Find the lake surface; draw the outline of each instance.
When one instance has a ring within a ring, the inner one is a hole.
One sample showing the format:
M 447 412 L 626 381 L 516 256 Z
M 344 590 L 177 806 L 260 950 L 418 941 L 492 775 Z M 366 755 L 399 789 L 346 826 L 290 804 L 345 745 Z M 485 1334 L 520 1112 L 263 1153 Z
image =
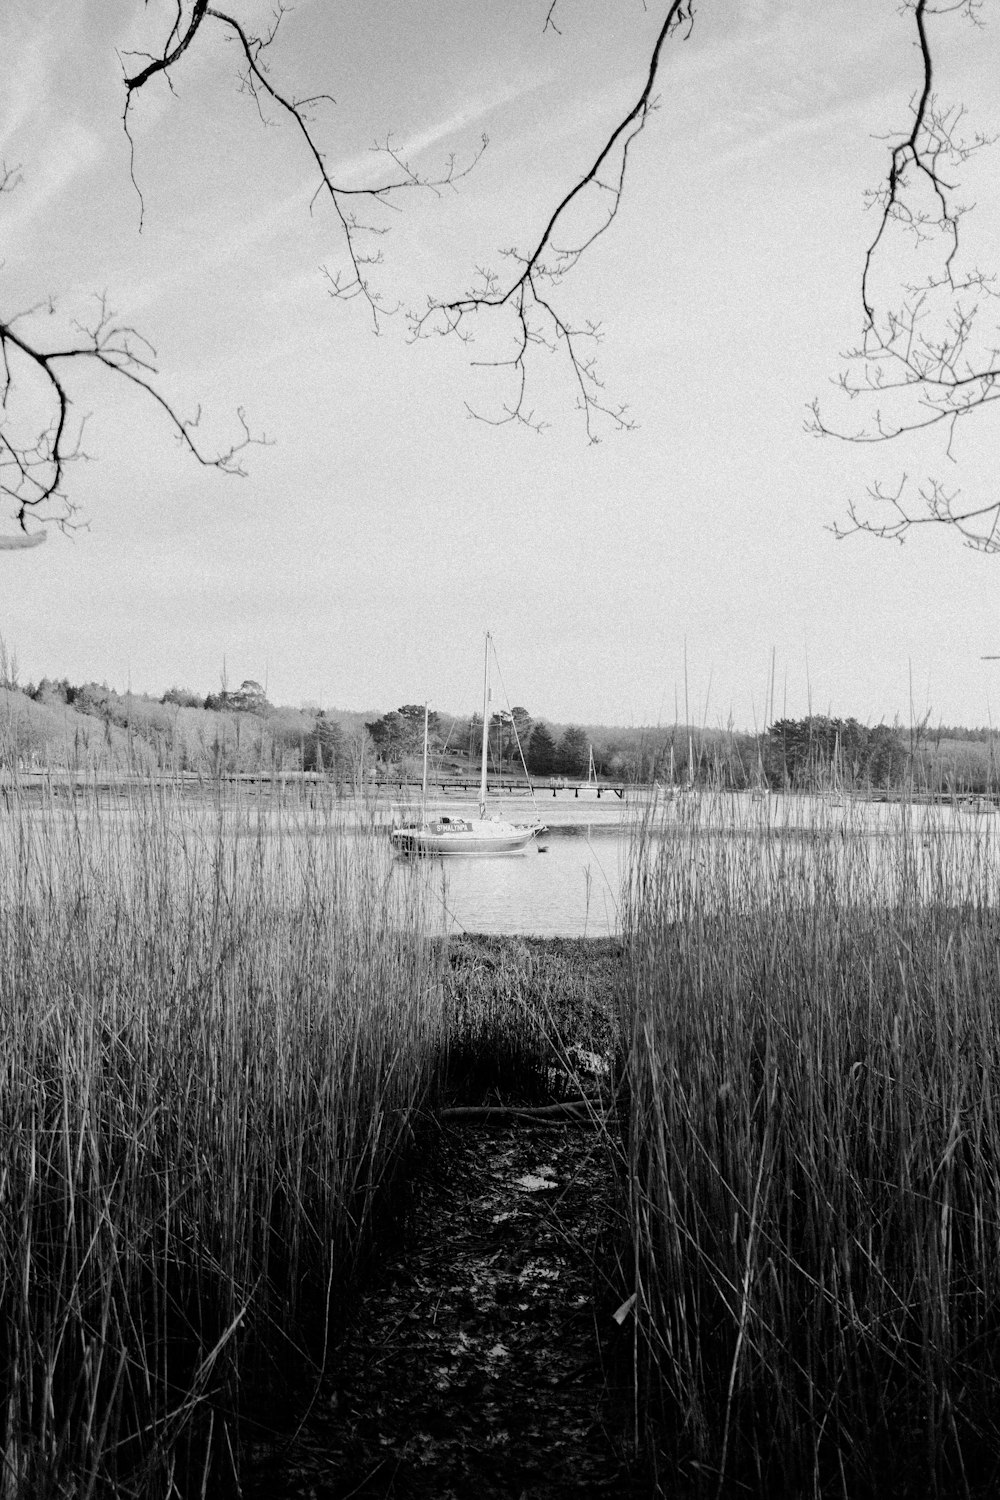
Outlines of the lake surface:
M 59 889 L 71 903 L 77 884 L 111 884 L 126 891 L 136 871 L 147 866 L 177 889 L 211 894 L 217 881 L 235 889 L 262 876 L 269 898 L 293 907 L 315 887 L 357 892 L 358 901 L 378 903 L 387 884 L 406 910 L 415 883 L 426 896 L 425 910 L 435 931 L 550 936 L 606 936 L 619 929 L 619 904 L 633 814 L 614 794 L 539 795 L 534 808 L 526 795 L 491 803 L 491 811 L 520 822 L 539 816 L 550 826 L 526 851 L 502 857 L 394 858 L 387 833 L 401 810 L 383 799 L 337 800 L 323 787 L 233 786 L 222 792 L 181 784 L 150 798 L 148 788 L 105 787 L 94 793 L 47 795 L 44 788 L 21 799 L 17 817 L 0 817 L 0 869 L 16 869 L 30 848 L 28 887 L 42 896 Z M 477 815 L 477 804 L 466 796 L 428 799 L 427 812 Z
M 654 804 L 624 804 L 583 794 L 578 799 L 538 797 L 537 809 L 550 825 L 534 846 L 517 856 L 420 860 L 406 877 L 423 880 L 442 931 L 577 937 L 614 935 L 620 930 L 623 887 L 636 863 L 636 833 L 645 818 L 648 833 L 641 861 L 648 865 L 667 857 L 658 874 L 680 916 L 686 894 L 701 881 L 742 901 L 787 899 L 790 889 L 811 900 L 821 884 L 834 880 L 844 897 L 870 907 L 893 902 L 903 880 L 927 899 L 1000 899 L 1000 817 L 994 807 L 969 801 L 951 806 L 876 802 L 861 798 L 771 794 L 663 794 Z M 513 799 L 502 811 L 514 821 L 528 817 L 530 804 Z M 474 806 L 448 797 L 441 810 L 475 812 Z
M 620 892 L 627 861 L 633 813 L 614 797 L 582 792 L 579 798 L 538 796 L 534 807 L 548 827 L 523 853 L 501 856 L 457 856 L 399 861 L 398 879 L 419 879 L 427 890 L 434 918 L 443 932 L 577 937 L 614 935 L 619 929 Z M 443 811 L 457 815 L 478 813 L 474 802 L 451 798 L 428 802 L 428 813 Z M 496 810 L 513 821 L 526 821 L 534 814 L 527 798 L 511 798 Z
M 525 852 L 511 856 L 408 860 L 393 856 L 387 832 L 403 811 L 382 799 L 336 799 L 321 787 L 248 787 L 215 795 L 198 788 L 149 797 L 148 791 L 109 788 L 96 797 L 27 797 L 14 817 L 0 816 L 0 867 L 13 872 L 5 887 L 45 895 L 105 881 L 126 890 L 129 870 L 173 881 L 195 899 L 208 898 L 218 882 L 234 889 L 260 878 L 269 898 L 291 907 L 320 888 L 351 904 L 400 899 L 403 912 L 416 894 L 436 931 L 576 937 L 614 935 L 622 929 L 622 889 L 639 877 L 667 920 L 683 920 L 696 896 L 704 912 L 714 904 L 807 903 L 824 896 L 869 909 L 891 905 L 904 891 L 922 900 L 1000 903 L 1000 814 L 992 803 L 971 800 L 951 805 L 882 803 L 859 797 L 692 793 L 663 789 L 653 801 L 620 802 L 614 795 L 538 795 L 534 808 L 526 796 L 506 798 L 495 810 L 517 822 L 539 815 L 549 827 Z M 476 813 L 471 798 L 451 796 L 429 800 L 427 812 Z M 639 854 L 636 835 L 644 825 L 646 837 Z
M 442 931 L 549 936 L 605 936 L 618 931 L 623 861 L 627 853 L 627 839 L 606 828 L 543 834 L 537 844 L 518 854 L 496 857 L 454 856 L 420 861 L 418 877 L 427 885 Z

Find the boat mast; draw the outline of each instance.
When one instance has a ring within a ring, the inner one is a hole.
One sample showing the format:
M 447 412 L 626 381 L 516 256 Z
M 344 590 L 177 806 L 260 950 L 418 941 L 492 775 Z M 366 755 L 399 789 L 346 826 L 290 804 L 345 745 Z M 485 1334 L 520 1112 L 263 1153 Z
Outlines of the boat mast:
M 479 808 L 480 818 L 485 818 L 486 814 L 487 767 L 488 745 L 489 705 L 489 656 L 491 637 L 487 631 L 485 646 L 483 708 L 482 752 L 481 757 L 481 774 Z
M 427 784 L 428 774 L 428 713 L 429 705 L 425 701 L 424 715 L 423 748 L 422 800 L 421 805 L 421 820 L 425 820 L 426 814 Z

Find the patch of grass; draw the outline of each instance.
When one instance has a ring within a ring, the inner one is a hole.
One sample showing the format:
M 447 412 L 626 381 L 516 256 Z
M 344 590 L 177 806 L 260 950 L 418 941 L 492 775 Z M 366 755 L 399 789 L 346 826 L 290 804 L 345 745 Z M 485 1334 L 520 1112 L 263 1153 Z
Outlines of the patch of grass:
M 452 1099 L 534 1103 L 578 1092 L 587 1069 L 580 1053 L 589 1053 L 608 1066 L 619 1045 L 619 993 L 624 975 L 622 944 L 616 939 L 552 939 L 517 937 L 466 936 L 448 940 L 447 1010 L 448 1058 L 445 1086 Z
M 724 831 L 693 818 L 670 823 L 637 854 L 635 896 L 629 920 L 630 1166 L 639 1317 L 648 1357 L 645 1392 L 664 1470 L 677 1494 L 775 1496 L 994 1495 L 1000 1478 L 1000 937 L 995 834 L 959 830 L 952 815 L 903 811 L 875 834 L 846 812 L 842 820 L 819 817 L 798 836 L 728 813 Z
M 148 787 L 109 811 L 86 788 L 57 803 L 11 797 L 0 826 L 0 1307 L 0 1494 L 141 1497 L 216 1493 L 235 1480 L 245 1389 L 288 1358 L 318 1357 L 357 1280 L 439 1064 L 444 1026 L 439 958 L 425 941 L 416 889 L 390 879 L 386 841 L 343 829 L 333 811 L 289 799 L 249 808 L 236 795 L 208 808 Z

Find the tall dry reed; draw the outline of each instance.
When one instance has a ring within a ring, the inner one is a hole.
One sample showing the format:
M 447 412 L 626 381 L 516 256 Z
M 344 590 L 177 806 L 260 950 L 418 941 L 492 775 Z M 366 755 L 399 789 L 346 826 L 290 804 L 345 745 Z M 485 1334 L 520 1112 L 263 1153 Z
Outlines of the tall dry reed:
M 639 1317 L 646 1347 L 645 1398 L 671 1494 L 776 1496 L 992 1495 L 997 1492 L 1000 1448 L 1000 925 L 995 824 L 946 810 L 815 804 L 807 817 L 792 800 L 691 800 L 648 828 L 635 858 L 627 924 L 630 977 L 630 1165 Z
M 433 1077 L 440 1042 L 441 992 L 436 960 L 424 939 L 417 887 L 391 877 L 383 840 L 343 827 L 330 807 L 216 794 L 214 805 L 188 801 L 180 789 L 140 789 L 116 798 L 93 788 L 40 797 L 8 789 L 0 821 L 0 1495 L 162 1496 L 220 1492 L 237 1471 L 240 1418 L 248 1386 L 264 1377 L 264 1358 L 292 1347 L 319 1358 L 325 1329 L 349 1294 L 376 1215 L 411 1138 L 411 1120 Z

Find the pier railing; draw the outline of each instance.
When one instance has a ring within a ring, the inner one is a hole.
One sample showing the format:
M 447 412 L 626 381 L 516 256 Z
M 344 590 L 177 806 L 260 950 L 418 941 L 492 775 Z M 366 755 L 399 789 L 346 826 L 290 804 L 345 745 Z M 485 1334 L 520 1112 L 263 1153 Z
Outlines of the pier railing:
M 602 795 L 613 795 L 620 800 L 624 799 L 627 787 L 625 783 L 580 781 L 564 778 L 554 778 L 536 781 L 529 785 L 521 780 L 487 779 L 487 794 L 497 796 L 528 795 L 533 792 L 535 796 L 569 794 L 578 799 L 581 791 L 600 800 Z M 480 779 L 433 778 L 428 780 L 427 791 L 445 795 L 453 793 L 467 796 L 480 790 Z M 390 776 L 380 777 L 368 783 L 369 787 L 421 792 L 423 781 Z M 651 787 L 628 784 L 628 789 L 633 792 L 652 791 Z

